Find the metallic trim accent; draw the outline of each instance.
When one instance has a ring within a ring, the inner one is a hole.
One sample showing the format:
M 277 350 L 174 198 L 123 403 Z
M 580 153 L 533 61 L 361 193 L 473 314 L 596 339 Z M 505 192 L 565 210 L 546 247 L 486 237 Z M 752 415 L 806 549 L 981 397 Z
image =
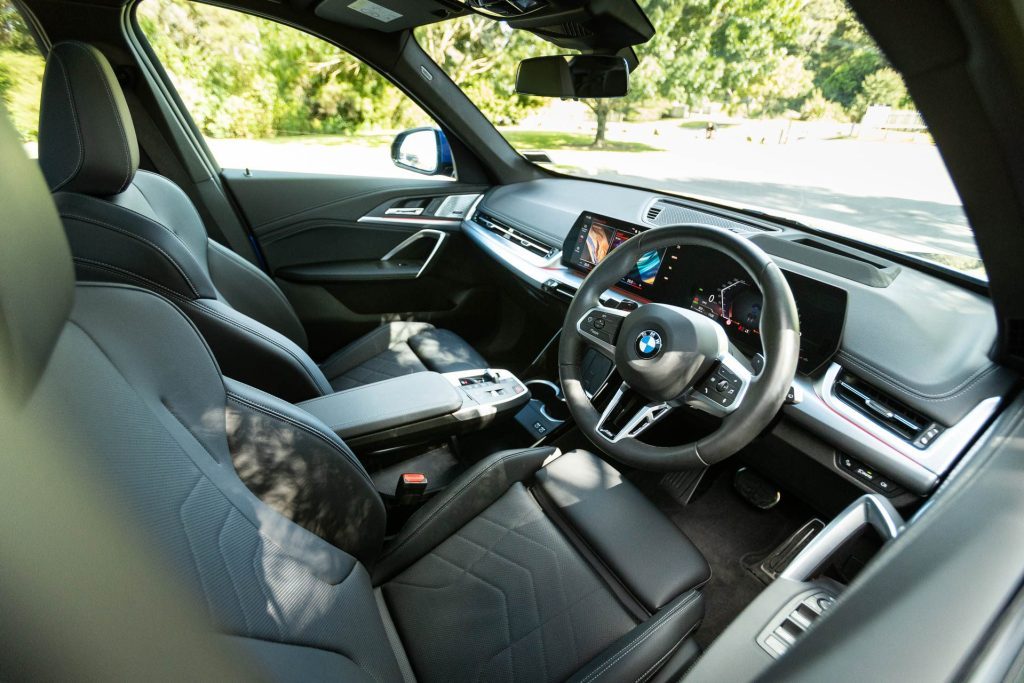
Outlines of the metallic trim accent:
M 390 217 L 370 216 L 363 216 L 356 222 L 363 223 L 370 223 L 408 225 L 426 225 L 456 227 L 462 219 L 456 218 L 448 219 L 426 218 L 415 217 L 405 218 Z
M 645 406 L 634 415 L 618 433 L 611 437 L 606 434 L 602 426 L 610 417 L 612 412 L 618 405 L 628 388 L 627 384 L 623 382 L 599 418 L 596 429 L 601 436 L 611 443 L 616 443 L 627 438 L 635 438 L 674 408 L 667 403 L 652 403 Z
M 464 194 L 455 194 L 447 195 L 435 212 L 435 216 L 442 218 L 462 220 L 472 215 L 472 212 L 484 195 L 477 193 L 466 193 Z M 466 197 L 470 197 L 474 199 L 461 214 L 452 213 L 451 204 L 457 203 L 460 199 Z
M 780 575 L 781 578 L 799 582 L 807 581 L 839 548 L 866 527 L 873 527 L 887 543 L 896 538 L 905 527 L 905 522 L 900 514 L 885 497 L 875 494 L 870 494 L 859 497 L 835 518 L 816 536 L 808 544 L 790 563 Z
M 448 233 L 441 231 L 430 229 L 423 229 L 404 240 L 381 258 L 381 262 L 386 262 L 397 256 L 403 250 L 418 241 L 429 237 L 434 238 L 436 242 L 433 248 L 421 267 L 413 279 L 419 278 L 424 273 L 435 258 L 448 237 Z

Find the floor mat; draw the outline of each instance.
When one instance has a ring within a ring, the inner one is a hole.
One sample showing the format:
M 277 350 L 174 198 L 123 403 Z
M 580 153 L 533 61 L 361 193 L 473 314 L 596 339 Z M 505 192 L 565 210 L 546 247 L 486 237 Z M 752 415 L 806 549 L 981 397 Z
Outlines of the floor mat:
M 704 589 L 706 609 L 704 620 L 695 635 L 697 642 L 705 649 L 757 595 L 764 587 L 746 567 L 766 556 L 807 520 L 810 515 L 802 506 L 784 499 L 778 506 L 766 511 L 755 508 L 737 495 L 732 486 L 732 469 L 717 474 L 710 487 L 684 508 L 673 506 L 671 518 L 693 542 L 708 560 L 712 570 L 712 578 Z

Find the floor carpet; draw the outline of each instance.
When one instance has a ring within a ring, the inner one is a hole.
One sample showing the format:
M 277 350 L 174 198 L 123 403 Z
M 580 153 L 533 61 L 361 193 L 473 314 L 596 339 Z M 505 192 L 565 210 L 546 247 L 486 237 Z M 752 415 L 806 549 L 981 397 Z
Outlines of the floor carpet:
M 705 649 L 758 594 L 765 587 L 747 568 L 767 555 L 808 520 L 811 515 L 801 504 L 784 500 L 768 511 L 757 509 L 739 496 L 732 487 L 733 470 L 719 472 L 711 485 L 685 507 L 675 506 L 671 519 L 693 542 L 707 558 L 712 570 L 712 578 L 703 590 L 706 603 L 705 619 L 695 635 L 697 642 Z

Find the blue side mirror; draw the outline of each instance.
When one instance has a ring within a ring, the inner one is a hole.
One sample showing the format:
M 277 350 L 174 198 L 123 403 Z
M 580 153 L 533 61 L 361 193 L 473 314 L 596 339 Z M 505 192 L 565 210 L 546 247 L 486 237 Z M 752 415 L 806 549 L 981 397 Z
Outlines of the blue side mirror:
M 432 127 L 422 127 L 405 131 L 396 136 L 391 148 L 392 161 L 398 167 L 426 175 L 454 176 L 454 163 L 451 148 L 443 131 Z

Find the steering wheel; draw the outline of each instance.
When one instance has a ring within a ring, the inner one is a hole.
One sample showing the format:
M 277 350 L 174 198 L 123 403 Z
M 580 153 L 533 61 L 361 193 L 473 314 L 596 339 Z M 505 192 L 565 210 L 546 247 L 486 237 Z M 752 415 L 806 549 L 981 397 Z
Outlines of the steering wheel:
M 627 465 L 650 470 L 675 470 L 709 465 L 727 458 L 751 442 L 774 418 L 793 383 L 799 352 L 799 321 L 793 295 L 778 265 L 751 241 L 726 230 L 694 223 L 647 230 L 621 244 L 596 266 L 584 280 L 569 307 L 559 346 L 559 374 L 567 404 L 581 431 L 610 456 Z M 690 309 L 659 303 L 646 304 L 630 312 L 602 306 L 599 297 L 630 271 L 644 253 L 676 246 L 704 246 L 723 252 L 740 264 L 763 294 L 760 333 L 764 351 L 764 365 L 756 375 L 731 347 L 722 325 Z M 722 418 L 717 430 L 698 441 L 671 447 L 658 447 L 641 442 L 637 436 L 676 407 L 687 405 Z M 581 361 L 588 345 L 613 360 L 622 383 L 604 410 L 598 414 L 582 384 Z

